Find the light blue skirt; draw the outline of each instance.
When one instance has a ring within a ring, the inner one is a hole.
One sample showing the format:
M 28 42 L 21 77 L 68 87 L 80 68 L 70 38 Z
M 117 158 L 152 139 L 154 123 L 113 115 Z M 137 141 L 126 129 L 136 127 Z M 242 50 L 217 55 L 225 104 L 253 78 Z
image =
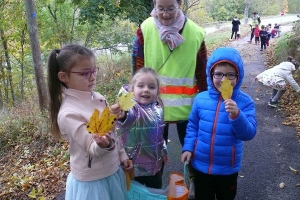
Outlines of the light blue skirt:
M 126 179 L 125 174 L 121 167 L 117 172 L 108 177 L 101 179 L 93 181 L 80 181 L 74 178 L 71 171 L 69 174 L 67 179 L 66 188 L 66 193 L 65 200 L 127 200 Z

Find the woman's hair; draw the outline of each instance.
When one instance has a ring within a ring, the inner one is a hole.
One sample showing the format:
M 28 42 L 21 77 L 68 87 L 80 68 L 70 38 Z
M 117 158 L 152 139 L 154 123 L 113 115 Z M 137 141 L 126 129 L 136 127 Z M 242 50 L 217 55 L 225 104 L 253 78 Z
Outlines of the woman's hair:
M 176 0 L 179 5 L 181 5 L 182 0 Z M 156 4 L 156 0 L 153 0 L 154 7 Z
M 157 73 L 154 69 L 147 67 L 143 67 L 136 71 L 136 72 L 131 79 L 131 80 L 129 84 L 129 91 L 133 92 L 133 89 L 135 84 L 137 80 L 140 76 L 148 73 L 152 75 L 156 80 L 158 89 L 158 92 L 159 93 L 160 83 L 159 77 Z M 158 95 L 158 99 L 159 98 L 159 94 Z
M 61 82 L 58 78 L 58 73 L 62 71 L 68 73 L 77 62 L 85 58 L 91 58 L 95 57 L 93 52 L 89 49 L 83 46 L 74 44 L 70 44 L 63 47 L 64 48 L 52 50 L 49 56 L 48 61 L 48 88 L 50 99 L 49 105 L 50 119 L 51 120 L 50 127 L 51 132 L 55 137 L 60 138 L 60 133 L 58 125 L 57 120 L 58 113 L 61 105 L 62 99 L 62 91 L 63 87 L 66 87 L 65 83 Z

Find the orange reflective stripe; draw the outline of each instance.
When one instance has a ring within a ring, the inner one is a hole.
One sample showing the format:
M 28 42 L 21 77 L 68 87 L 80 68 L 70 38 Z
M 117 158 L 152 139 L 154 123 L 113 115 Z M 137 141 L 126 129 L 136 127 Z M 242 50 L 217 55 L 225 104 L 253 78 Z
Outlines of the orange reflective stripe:
M 192 95 L 197 93 L 198 92 L 198 88 L 196 84 L 194 87 L 190 88 L 191 87 L 181 86 L 165 86 L 160 88 L 160 93 L 163 94 L 181 94 Z

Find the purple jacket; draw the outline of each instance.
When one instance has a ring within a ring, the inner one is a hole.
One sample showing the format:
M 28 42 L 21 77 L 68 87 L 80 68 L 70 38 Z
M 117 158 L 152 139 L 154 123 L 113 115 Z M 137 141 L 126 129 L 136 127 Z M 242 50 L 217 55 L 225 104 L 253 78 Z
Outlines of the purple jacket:
M 167 155 L 167 148 L 163 136 L 164 125 L 163 120 L 163 107 L 156 102 L 148 105 L 144 105 L 136 103 L 134 107 L 128 110 L 126 118 L 124 121 L 118 121 L 116 126 L 116 130 L 117 134 L 121 137 L 122 144 L 125 150 L 128 155 L 129 159 L 132 159 L 134 166 L 134 170 L 135 176 L 150 176 L 154 175 L 161 170 L 162 164 L 162 156 Z M 123 86 L 121 90 L 128 92 Z

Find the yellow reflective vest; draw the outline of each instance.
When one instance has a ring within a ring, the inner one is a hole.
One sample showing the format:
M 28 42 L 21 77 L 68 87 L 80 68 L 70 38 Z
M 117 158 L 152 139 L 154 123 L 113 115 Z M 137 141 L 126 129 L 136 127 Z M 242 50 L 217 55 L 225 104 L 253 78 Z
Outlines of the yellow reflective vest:
M 141 24 L 141 27 L 144 39 L 144 61 L 145 67 L 149 67 L 154 69 L 158 72 L 161 86 L 160 91 L 164 106 L 164 121 L 169 122 L 173 122 L 183 120 L 187 120 L 189 115 L 194 98 L 198 92 L 198 89 L 196 84 L 195 73 L 197 54 L 204 39 L 205 35 L 204 29 L 200 27 L 189 19 L 187 19 L 181 34 L 184 39 L 184 43 L 177 47 L 171 52 L 166 43 L 161 42 L 158 31 L 154 23 L 154 18 L 150 17 Z

